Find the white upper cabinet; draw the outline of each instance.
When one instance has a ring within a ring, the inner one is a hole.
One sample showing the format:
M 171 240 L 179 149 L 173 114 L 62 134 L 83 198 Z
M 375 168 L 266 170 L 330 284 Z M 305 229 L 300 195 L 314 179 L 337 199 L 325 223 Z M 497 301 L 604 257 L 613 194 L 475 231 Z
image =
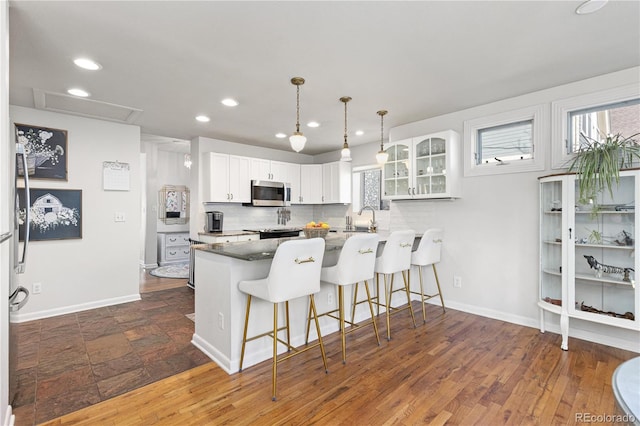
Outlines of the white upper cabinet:
M 202 154 L 202 193 L 203 201 L 208 202 L 250 202 L 250 181 L 251 159 L 247 157 L 235 156 L 231 155 L 210 152 Z
M 322 186 L 323 190 L 322 201 L 324 204 L 337 203 L 347 204 L 351 202 L 351 165 L 347 162 L 338 161 L 338 162 L 327 163 L 322 165 Z
M 298 199 L 300 204 L 322 204 L 323 188 L 323 166 L 320 164 L 302 164 L 300 167 L 300 195 Z
M 383 199 L 419 199 L 442 198 L 457 198 L 461 196 L 461 168 L 459 160 L 459 135 L 451 130 L 403 140 L 388 144 L 385 150 L 389 155 L 388 161 L 383 168 Z
M 325 204 L 338 203 L 347 204 L 351 202 L 351 164 L 346 162 L 335 162 L 324 164 L 299 164 L 209 152 L 202 154 L 201 170 L 202 182 L 202 198 L 204 202 L 232 202 L 247 203 L 251 202 L 251 180 L 267 180 L 290 183 L 291 187 L 291 204 Z
M 251 158 L 251 168 L 250 172 L 251 180 L 273 180 L 271 172 L 271 161 L 263 159 L 255 158 Z

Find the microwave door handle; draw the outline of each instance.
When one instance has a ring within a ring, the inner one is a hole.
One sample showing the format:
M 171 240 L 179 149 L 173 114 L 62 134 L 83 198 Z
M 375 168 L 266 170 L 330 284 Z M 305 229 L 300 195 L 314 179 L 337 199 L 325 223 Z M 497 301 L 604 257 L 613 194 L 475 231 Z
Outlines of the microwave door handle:
M 17 155 L 22 157 L 24 181 L 25 186 L 24 190 L 25 194 L 25 202 L 26 200 L 25 209 L 26 213 L 25 217 L 24 234 L 24 240 L 22 254 L 16 268 L 16 273 L 24 273 L 26 266 L 26 261 L 30 235 L 30 225 L 31 215 L 30 208 L 31 204 L 30 195 L 30 187 L 28 173 L 27 157 L 23 147 L 18 144 L 19 151 Z M 16 225 L 18 220 L 17 215 L 20 209 L 19 198 L 16 191 Z M 16 235 L 16 245 L 19 239 Z M 16 169 L 16 182 L 17 180 L 17 171 Z

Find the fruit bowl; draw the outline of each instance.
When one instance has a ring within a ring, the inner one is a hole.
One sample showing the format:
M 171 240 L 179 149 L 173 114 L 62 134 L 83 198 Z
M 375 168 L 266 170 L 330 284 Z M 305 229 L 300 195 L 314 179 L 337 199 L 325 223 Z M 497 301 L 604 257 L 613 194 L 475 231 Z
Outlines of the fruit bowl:
M 315 238 L 319 237 L 321 238 L 325 238 L 329 231 L 329 228 L 303 228 L 304 233 L 307 239 L 308 238 Z
M 306 238 L 315 238 L 319 237 L 321 238 L 325 238 L 330 229 L 330 225 L 328 223 L 321 221 L 318 222 L 312 221 L 307 223 L 303 230 L 305 234 Z

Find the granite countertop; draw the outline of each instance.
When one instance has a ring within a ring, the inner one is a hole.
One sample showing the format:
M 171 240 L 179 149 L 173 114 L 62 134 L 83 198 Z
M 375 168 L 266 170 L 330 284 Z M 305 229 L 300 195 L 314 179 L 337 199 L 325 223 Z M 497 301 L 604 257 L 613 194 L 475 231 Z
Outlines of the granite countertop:
M 195 246 L 195 249 L 220 255 L 236 258 L 242 260 L 251 261 L 268 259 L 272 259 L 277 248 L 284 241 L 304 239 L 306 237 L 293 237 L 291 238 L 263 239 L 264 240 L 227 243 L 205 244 Z M 325 240 L 325 252 L 337 250 L 341 249 L 348 236 L 328 236 Z
M 202 244 L 194 246 L 194 249 L 215 254 L 231 257 L 242 260 L 248 261 L 272 259 L 279 244 L 285 241 L 303 239 L 306 237 L 293 237 L 289 238 L 265 239 L 254 241 L 233 242 L 229 243 Z M 325 239 L 325 252 L 340 250 L 343 246 L 346 240 L 358 232 L 330 232 Z M 383 246 L 390 232 L 379 232 L 380 242 L 378 248 L 378 255 L 380 255 Z M 420 236 L 416 236 L 413 248 L 415 250 L 420 240 Z
M 215 232 L 199 232 L 198 235 L 208 236 L 215 237 L 238 236 L 241 235 L 258 235 L 258 233 L 253 231 L 237 230 L 225 230 L 227 231 Z

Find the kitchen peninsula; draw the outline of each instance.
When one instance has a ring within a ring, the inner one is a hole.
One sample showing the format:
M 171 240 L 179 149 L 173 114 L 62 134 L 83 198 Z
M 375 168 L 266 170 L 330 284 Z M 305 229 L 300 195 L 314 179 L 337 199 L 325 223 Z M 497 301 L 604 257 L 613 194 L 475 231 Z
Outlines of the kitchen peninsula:
M 268 275 L 273 256 L 279 244 L 292 238 L 281 238 L 223 244 L 200 245 L 195 250 L 195 332 L 191 342 L 230 374 L 238 372 L 246 301 L 246 296 L 238 290 L 238 282 L 242 280 L 259 279 Z M 291 333 L 291 342 L 294 347 L 304 344 L 308 306 L 308 299 L 302 298 L 290 301 Z M 255 299 L 251 309 L 251 320 L 249 324 L 249 335 L 259 334 L 269 330 L 272 324 L 273 313 L 272 304 Z M 272 340 L 266 336 L 248 344 L 244 364 L 245 368 L 272 357 Z M 326 239 L 323 267 L 336 264 L 341 248 L 352 233 L 329 233 Z M 335 289 L 330 286 L 323 286 L 315 298 L 318 312 L 322 313 L 337 307 L 334 295 Z M 323 337 L 338 330 L 338 323 L 330 318 L 324 317 L 319 319 Z M 356 322 L 363 320 L 369 315 L 367 307 L 361 305 L 356 312 Z M 351 300 L 350 288 L 346 290 L 345 300 Z M 316 339 L 315 331 L 311 329 L 310 340 Z M 381 240 L 386 239 L 387 234 L 381 233 Z M 282 345 L 281 352 L 286 349 Z

